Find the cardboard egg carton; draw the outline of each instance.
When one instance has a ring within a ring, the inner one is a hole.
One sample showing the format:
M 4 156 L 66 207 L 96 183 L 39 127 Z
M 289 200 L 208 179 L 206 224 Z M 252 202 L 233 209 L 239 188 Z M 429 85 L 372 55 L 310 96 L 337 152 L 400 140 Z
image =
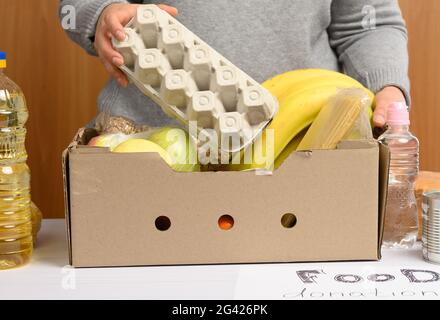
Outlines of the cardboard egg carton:
M 121 68 L 135 85 L 146 95 L 159 104 L 166 113 L 186 125 L 191 121 L 196 121 L 199 131 L 206 129 L 218 138 L 219 149 L 228 152 L 236 152 L 250 144 L 275 115 L 278 109 L 278 102 L 266 89 L 204 42 L 171 16 L 154 5 L 143 5 L 138 8 L 136 17 L 125 27 L 126 39 L 121 42 L 113 39 L 114 48 L 123 55 L 125 64 Z

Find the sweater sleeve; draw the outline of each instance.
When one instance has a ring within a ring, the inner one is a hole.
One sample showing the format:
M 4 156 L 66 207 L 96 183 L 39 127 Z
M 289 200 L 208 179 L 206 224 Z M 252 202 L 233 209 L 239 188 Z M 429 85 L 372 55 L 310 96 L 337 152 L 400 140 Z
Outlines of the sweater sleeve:
M 61 23 L 67 14 L 72 12 L 75 17 L 75 26 L 72 28 L 65 29 L 66 32 L 71 39 L 78 44 L 90 54 L 93 55 L 97 55 L 93 44 L 97 22 L 103 10 L 109 5 L 115 3 L 127 3 L 127 0 L 60 0 L 59 13 Z
M 408 68 L 407 29 L 397 0 L 333 0 L 331 9 L 332 21 L 328 30 L 331 44 L 338 56 L 345 73 L 356 79 L 376 93 L 387 86 L 395 86 L 401 89 L 406 98 L 408 105 L 410 105 L 410 83 L 408 75 Z

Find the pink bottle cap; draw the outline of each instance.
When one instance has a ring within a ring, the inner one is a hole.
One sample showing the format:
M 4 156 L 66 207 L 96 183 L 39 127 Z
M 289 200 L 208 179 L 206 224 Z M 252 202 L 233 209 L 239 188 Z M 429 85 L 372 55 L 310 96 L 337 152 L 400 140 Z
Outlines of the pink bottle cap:
M 404 103 L 399 102 L 395 102 L 390 105 L 387 112 L 387 123 L 390 125 L 409 125 L 410 123 L 408 108 Z

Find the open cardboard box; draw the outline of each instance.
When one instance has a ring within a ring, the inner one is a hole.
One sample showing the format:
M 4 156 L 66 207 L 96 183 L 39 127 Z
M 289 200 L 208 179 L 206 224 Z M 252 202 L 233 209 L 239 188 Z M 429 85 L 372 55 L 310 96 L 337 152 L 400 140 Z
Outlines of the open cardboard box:
M 176 173 L 158 155 L 143 153 L 123 154 L 111 153 L 108 149 L 84 146 L 97 133 L 93 130 L 81 129 L 63 156 L 65 203 L 70 262 L 75 267 L 242 263 L 376 260 L 380 258 L 389 164 L 389 151 L 374 141 L 353 141 L 341 143 L 337 150 L 292 154 L 272 176 L 259 176 L 252 172 L 224 172 Z M 225 214 L 233 216 L 235 223 L 232 229 L 226 231 L 219 228 L 218 219 Z M 285 228 L 280 221 L 285 213 L 295 214 L 297 224 L 292 228 Z M 167 216 L 172 226 L 166 231 L 159 231 L 154 222 L 160 216 Z

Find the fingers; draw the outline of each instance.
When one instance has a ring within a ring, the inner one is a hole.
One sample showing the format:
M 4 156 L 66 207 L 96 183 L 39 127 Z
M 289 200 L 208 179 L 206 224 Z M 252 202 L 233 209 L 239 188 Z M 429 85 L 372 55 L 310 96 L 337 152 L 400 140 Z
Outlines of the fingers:
M 373 118 L 373 122 L 375 126 L 381 128 L 385 126 L 387 121 L 387 112 L 389 105 L 395 102 L 405 102 L 405 97 L 403 93 L 398 87 L 391 86 L 386 87 L 376 94 L 376 107 Z
M 94 46 L 105 68 L 110 75 L 117 80 L 120 85 L 124 87 L 128 85 L 128 80 L 125 74 L 118 68 L 124 64 L 124 60 L 121 54 L 114 49 L 111 40 L 113 37 L 119 41 L 125 41 L 126 35 L 123 26 L 134 16 L 138 5 L 119 4 L 115 3 L 106 7 L 99 18 L 97 25 Z
M 102 34 L 97 34 L 95 41 L 95 46 L 97 50 L 99 56 L 105 68 L 110 75 L 117 80 L 120 85 L 125 87 L 128 85 L 128 81 L 124 73 L 117 68 L 124 64 L 123 58 L 118 52 L 113 49 L 110 39 L 106 36 Z
M 115 37 L 118 41 L 124 41 L 126 37 L 123 26 L 119 19 L 116 15 L 110 15 L 106 17 L 104 21 L 105 25 L 108 29 L 111 35 Z
M 124 41 L 126 37 L 123 26 L 135 15 L 138 5 L 124 4 L 114 4 L 107 7 L 103 12 L 99 20 L 95 37 L 95 48 L 104 66 L 111 76 L 117 80 L 119 84 L 125 87 L 128 85 L 128 80 L 126 76 L 118 67 L 122 66 L 124 62 L 122 55 L 114 49 L 111 40 L 112 36 L 119 41 Z M 178 13 L 177 8 L 162 4 L 158 7 L 175 17 Z
M 160 8 L 168 13 L 174 17 L 175 17 L 178 15 L 178 11 L 177 8 L 163 4 L 158 4 L 159 8 Z
M 375 126 L 381 128 L 385 126 L 387 119 L 387 105 L 381 104 L 383 105 L 377 105 L 375 110 L 374 112 L 373 121 Z
M 128 81 L 127 78 L 124 73 L 107 60 L 103 59 L 101 59 L 104 66 L 107 71 L 114 79 L 118 81 L 118 82 L 121 86 L 125 87 L 128 85 Z
M 95 39 L 95 46 L 97 50 L 100 57 L 107 61 L 112 63 L 116 66 L 120 66 L 124 63 L 122 55 L 113 48 L 110 38 L 107 37 L 103 34 L 98 34 Z

